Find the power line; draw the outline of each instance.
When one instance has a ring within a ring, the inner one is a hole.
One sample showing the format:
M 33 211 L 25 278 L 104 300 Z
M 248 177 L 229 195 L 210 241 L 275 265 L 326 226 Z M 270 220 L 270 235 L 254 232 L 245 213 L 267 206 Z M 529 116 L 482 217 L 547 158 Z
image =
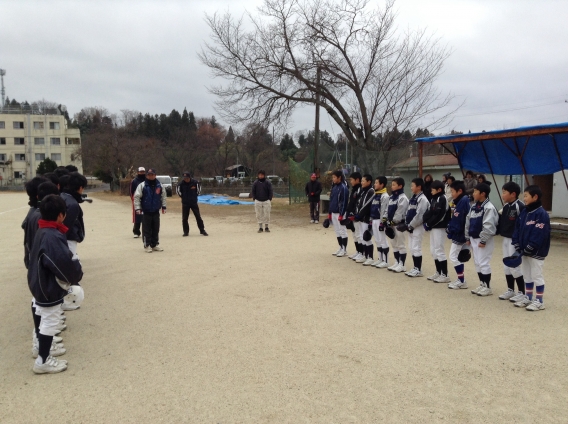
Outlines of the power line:
M 564 100 L 565 101 L 557 101 L 550 103 L 539 105 L 522 107 L 520 108 L 515 108 L 499 110 L 495 111 L 485 112 L 470 114 L 460 115 L 456 115 L 455 118 L 459 118 L 466 117 L 486 115 L 501 113 L 509 112 L 514 111 L 523 110 L 541 107 L 560 104 L 567 103 L 568 103 L 568 101 Z

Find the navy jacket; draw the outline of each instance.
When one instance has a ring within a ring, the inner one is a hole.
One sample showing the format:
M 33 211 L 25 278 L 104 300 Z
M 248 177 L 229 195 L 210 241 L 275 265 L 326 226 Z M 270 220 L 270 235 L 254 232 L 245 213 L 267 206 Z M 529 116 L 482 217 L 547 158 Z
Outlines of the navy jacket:
M 516 221 L 520 215 L 525 206 L 521 201 L 517 200 L 510 204 L 505 204 L 501 213 L 499 223 L 499 232 L 503 237 L 512 238 L 516 225 Z
M 30 209 L 22 225 L 22 229 L 24 230 L 24 248 L 25 254 L 24 259 L 24 263 L 27 269 L 29 266 L 29 256 L 33 246 L 33 242 L 35 238 L 36 233 L 38 229 L 38 222 L 41 217 L 40 213 L 39 208 L 30 208 Z
M 389 198 L 388 206 L 387 211 L 387 220 L 398 224 L 405 220 L 406 214 L 408 207 L 409 201 L 402 188 L 392 192 Z
M 191 178 L 187 183 L 183 180 L 178 184 L 176 190 L 179 197 L 181 197 L 181 201 L 183 205 L 196 205 L 198 202 L 198 196 L 201 190 L 199 182 L 196 180 Z
M 160 209 L 166 209 L 167 196 L 165 191 L 159 181 L 155 179 L 155 184 L 150 184 L 149 179 L 139 185 L 136 190 L 134 197 L 134 206 L 136 210 L 141 210 L 145 213 L 155 213 L 160 211 Z
M 331 190 L 329 208 L 329 213 L 339 213 L 340 215 L 345 217 L 349 196 L 349 192 L 347 186 L 345 182 L 341 182 L 338 184 L 333 184 Z
M 466 239 L 475 238 L 479 238 L 484 243 L 497 234 L 498 214 L 493 204 L 487 199 L 482 203 L 477 203 L 472 206 L 466 220 L 465 233 Z
M 389 196 L 386 191 L 383 193 L 377 193 L 376 191 L 371 204 L 370 217 L 373 220 L 378 220 L 382 219 L 385 215 L 387 210 L 389 200 Z
M 518 251 L 523 251 L 524 255 L 537 259 L 543 260 L 548 254 L 550 246 L 551 229 L 549 216 L 539 202 L 537 202 L 526 206 L 517 220 L 514 233 L 512 239 L 512 243 Z
M 409 204 L 405 219 L 406 224 L 410 227 L 415 228 L 422 225 L 425 212 L 429 209 L 429 203 L 426 197 L 422 191 L 418 195 L 414 194 L 409 201 Z
M 306 183 L 305 190 L 306 196 L 308 196 L 308 200 L 311 202 L 319 202 L 320 200 L 320 196 L 322 191 L 322 187 L 321 182 L 317 181 L 311 181 L 311 180 Z M 315 193 L 312 197 L 311 193 Z
M 253 184 L 251 193 L 253 200 L 257 200 L 262 202 L 267 201 L 271 201 L 273 197 L 273 190 L 271 182 L 266 178 L 263 180 L 257 179 Z
M 356 184 L 358 185 L 353 186 L 349 195 L 349 199 L 347 207 L 347 211 L 348 215 L 352 215 L 355 214 L 357 205 L 359 198 L 361 190 L 361 184 Z
M 28 285 L 37 305 L 47 307 L 54 306 L 63 302 L 63 298 L 67 295 L 69 286 L 78 284 L 82 278 L 83 274 L 81 265 L 78 259 L 72 259 L 73 255 L 69 249 L 66 236 L 55 228 L 38 228 L 30 255 L 30 260 L 28 270 Z
M 79 204 L 83 202 L 81 195 L 76 192 L 64 191 L 60 195 L 64 200 L 67 206 L 66 216 L 63 224 L 68 227 L 68 231 L 66 234 L 67 240 L 74 241 L 81 243 L 85 237 L 85 231 L 83 217 L 83 212 Z
M 467 241 L 465 237 L 465 229 L 466 219 L 470 209 L 469 196 L 462 194 L 459 198 L 455 200 L 456 204 L 446 231 L 447 231 L 448 236 L 454 244 L 463 244 Z

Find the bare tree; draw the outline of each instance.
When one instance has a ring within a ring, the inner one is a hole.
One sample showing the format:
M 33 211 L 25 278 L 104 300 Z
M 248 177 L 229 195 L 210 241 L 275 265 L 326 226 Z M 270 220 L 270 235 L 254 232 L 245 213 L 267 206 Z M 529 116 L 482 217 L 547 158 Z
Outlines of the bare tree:
M 257 15 L 247 14 L 248 22 L 233 17 L 229 13 L 206 15 L 206 20 L 212 32 L 211 42 L 205 44 L 199 56 L 201 61 L 211 69 L 214 76 L 229 79 L 229 84 L 210 88 L 211 92 L 218 96 L 217 107 L 225 119 L 235 123 L 260 122 L 265 126 L 269 123 L 286 123 L 297 105 L 318 104 L 323 107 L 341 128 L 350 143 L 369 148 L 373 147 L 373 134 L 395 129 L 402 132 L 419 124 L 425 126 L 421 121 L 437 112 L 440 116 L 431 119 L 430 128 L 446 123 L 454 111 L 446 112 L 454 96 L 441 94 L 434 84 L 450 52 L 440 41 L 422 30 L 400 33 L 395 27 L 394 0 L 387 0 L 383 8 L 372 8 L 369 0 L 265 0 Z

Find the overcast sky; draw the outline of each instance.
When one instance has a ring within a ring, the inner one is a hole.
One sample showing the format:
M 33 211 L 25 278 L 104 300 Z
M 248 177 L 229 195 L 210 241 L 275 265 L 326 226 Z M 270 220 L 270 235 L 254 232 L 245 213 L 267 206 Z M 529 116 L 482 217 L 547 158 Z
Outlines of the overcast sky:
M 210 33 L 204 21 L 204 13 L 229 10 L 239 15 L 246 9 L 253 11 L 263 0 L 111 1 L 53 1 L 0 0 L 0 67 L 8 72 L 4 78 L 7 97 L 31 101 L 43 98 L 65 104 L 71 115 L 88 106 L 102 106 L 116 113 L 123 109 L 154 113 L 168 113 L 174 108 L 180 111 L 185 107 L 199 116 L 218 115 L 213 108 L 214 99 L 206 90 L 212 83 L 208 69 L 197 59 L 197 53 Z M 568 121 L 568 59 L 566 43 L 568 39 L 568 0 L 397 0 L 399 28 L 426 28 L 442 38 L 454 51 L 437 83 L 441 91 L 455 93 L 457 101 L 465 100 L 465 104 L 455 117 L 451 125 L 437 133 L 453 129 L 471 132 Z M 297 113 L 290 129 L 291 133 L 313 127 L 313 109 L 306 108 Z M 322 114 L 322 127 L 336 135 L 338 131 L 326 114 Z

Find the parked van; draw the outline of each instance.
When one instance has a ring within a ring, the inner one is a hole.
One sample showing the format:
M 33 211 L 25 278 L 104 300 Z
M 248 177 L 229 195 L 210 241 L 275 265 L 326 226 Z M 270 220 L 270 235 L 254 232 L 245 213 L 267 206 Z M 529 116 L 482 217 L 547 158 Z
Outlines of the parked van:
M 165 176 L 161 175 L 163 176 L 157 176 L 158 181 L 160 182 L 162 186 L 166 191 L 167 197 L 171 197 L 172 195 L 172 180 L 170 176 Z

